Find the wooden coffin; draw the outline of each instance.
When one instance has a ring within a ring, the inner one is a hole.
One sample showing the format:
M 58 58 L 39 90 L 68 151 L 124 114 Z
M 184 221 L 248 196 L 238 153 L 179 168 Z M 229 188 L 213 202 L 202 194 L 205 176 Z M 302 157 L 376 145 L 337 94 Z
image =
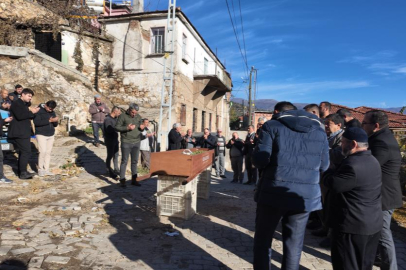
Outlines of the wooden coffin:
M 214 150 L 211 150 L 203 148 L 194 148 L 189 150 L 193 151 L 204 150 L 204 153 L 193 155 L 187 155 L 183 154 L 184 149 L 179 150 L 175 150 L 163 152 L 151 153 L 150 164 L 150 175 L 137 178 L 137 181 L 141 181 L 146 179 L 154 175 L 164 175 L 179 176 L 188 177 L 187 183 L 188 182 L 193 179 L 199 174 L 210 166 L 212 166 L 214 155 Z

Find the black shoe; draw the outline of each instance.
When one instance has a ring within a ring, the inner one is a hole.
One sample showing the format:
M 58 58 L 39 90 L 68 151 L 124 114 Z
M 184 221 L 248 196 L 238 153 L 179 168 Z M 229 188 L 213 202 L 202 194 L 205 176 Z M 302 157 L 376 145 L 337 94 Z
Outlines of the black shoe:
M 19 176 L 19 178 L 24 180 L 28 179 L 32 179 L 34 175 L 35 176 L 36 174 L 34 173 L 22 172 Z
M 237 183 L 237 180 L 232 180 L 231 183 Z
M 131 183 L 131 185 L 137 186 L 141 186 L 141 184 L 135 180 L 132 180 Z
M 320 247 L 325 248 L 330 248 L 331 246 L 331 239 L 330 237 L 326 237 L 326 238 L 322 240 L 319 244 Z
M 118 180 L 120 181 L 120 186 L 122 187 L 126 187 L 126 179 L 125 178 L 123 179 Z
M 249 185 L 253 184 L 249 181 L 248 181 L 244 183 L 242 184 L 244 185 Z
M 120 175 L 120 171 L 118 170 L 113 170 L 113 173 L 117 175 Z
M 109 177 L 115 180 L 117 180 L 118 175 L 113 173 L 114 172 L 110 172 L 109 175 Z
M 220 175 L 221 178 L 228 178 L 224 175 Z
M 313 235 L 319 237 L 326 237 L 328 234 L 328 229 L 323 228 L 316 230 L 310 233 Z
M 141 186 L 141 184 L 140 183 L 136 181 L 137 175 L 137 174 L 133 175 L 132 178 L 131 185 L 137 186 Z
M 310 230 L 314 230 L 319 229 L 322 225 L 320 221 L 318 220 L 313 220 L 307 224 L 306 228 Z

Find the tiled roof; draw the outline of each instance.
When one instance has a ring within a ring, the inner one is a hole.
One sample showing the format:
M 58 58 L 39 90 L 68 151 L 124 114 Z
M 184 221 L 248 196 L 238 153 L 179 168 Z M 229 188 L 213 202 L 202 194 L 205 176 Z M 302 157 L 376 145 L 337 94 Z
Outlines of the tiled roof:
M 379 110 L 385 112 L 388 116 L 389 124 L 389 128 L 394 129 L 402 128 L 406 129 L 406 115 L 401 114 L 381 109 L 363 106 L 355 108 L 351 108 L 341 105 L 332 103 L 331 106 L 331 113 L 335 113 L 339 110 L 342 109 L 346 109 L 350 111 L 353 117 L 357 119 L 358 119 L 361 123 L 363 119 L 365 114 L 369 111 L 374 110 Z

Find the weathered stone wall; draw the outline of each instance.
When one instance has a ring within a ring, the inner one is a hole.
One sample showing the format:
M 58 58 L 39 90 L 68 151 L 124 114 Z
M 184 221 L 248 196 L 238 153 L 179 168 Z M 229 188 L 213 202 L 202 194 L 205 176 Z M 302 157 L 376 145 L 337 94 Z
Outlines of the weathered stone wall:
M 90 116 L 88 112 L 88 107 L 93 101 L 93 97 L 96 93 L 93 89 L 91 82 L 84 76 L 78 72 L 51 58 L 37 51 L 32 50 L 26 57 L 22 57 L 17 59 L 6 56 L 0 56 L 0 69 L 3 73 L 0 77 L 0 88 L 7 88 L 10 92 L 14 90 L 14 84 L 20 84 L 27 88 L 31 88 L 35 93 L 32 102 L 34 106 L 52 99 L 56 101 L 58 105 L 56 111 L 61 120 L 57 133 L 65 133 L 67 129 L 67 120 L 62 120 L 64 115 L 71 118 L 71 125 L 78 129 L 83 129 L 87 127 Z

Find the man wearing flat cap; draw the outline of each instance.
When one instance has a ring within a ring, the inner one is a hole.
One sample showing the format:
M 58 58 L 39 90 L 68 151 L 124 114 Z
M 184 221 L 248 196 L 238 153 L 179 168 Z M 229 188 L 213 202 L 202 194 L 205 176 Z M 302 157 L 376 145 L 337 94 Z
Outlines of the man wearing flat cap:
M 323 184 L 331 191 L 333 198 L 331 207 L 331 211 L 335 215 L 331 215 L 329 221 L 331 228 L 333 228 L 331 253 L 333 268 L 346 270 L 359 269 L 372 269 L 379 241 L 381 228 L 383 223 L 381 197 L 381 170 L 379 162 L 368 149 L 368 136 L 363 129 L 356 127 L 349 127 L 344 133 L 342 137 L 342 151 L 345 158 L 335 171 L 333 167 L 326 171 L 323 177 Z
M 140 150 L 140 142 L 146 137 L 142 135 L 142 133 L 145 127 L 142 121 L 142 117 L 138 114 L 139 106 L 134 103 L 130 103 L 127 111 L 119 116 L 116 124 L 115 128 L 121 135 L 121 152 L 120 179 L 120 183 L 122 187 L 126 187 L 126 179 L 125 177 L 128 160 L 131 154 L 131 170 L 132 176 L 131 181 L 131 185 L 138 186 L 142 186 L 136 181 L 137 175 L 137 167 Z M 153 135 L 149 134 L 148 137 Z
M 92 129 L 93 127 L 94 142 L 93 142 L 96 147 L 100 147 L 99 133 L 99 129 L 101 129 L 104 137 L 104 122 L 106 115 L 110 113 L 109 109 L 105 103 L 101 102 L 101 96 L 97 94 L 94 97 L 95 102 L 90 105 L 89 108 L 89 112 L 91 115 Z

